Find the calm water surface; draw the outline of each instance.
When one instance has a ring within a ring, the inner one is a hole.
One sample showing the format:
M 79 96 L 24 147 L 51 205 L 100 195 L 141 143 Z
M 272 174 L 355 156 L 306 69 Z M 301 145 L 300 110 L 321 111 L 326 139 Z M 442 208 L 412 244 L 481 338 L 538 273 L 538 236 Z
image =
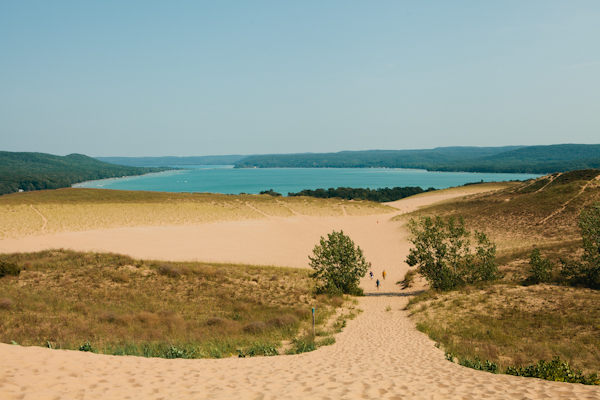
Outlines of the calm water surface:
M 346 187 L 374 189 L 388 187 L 420 186 L 424 189 L 431 187 L 439 189 L 462 185 L 466 183 L 519 180 L 527 180 L 541 175 L 523 174 L 463 173 L 455 172 L 429 172 L 424 170 L 372 168 L 365 169 L 351 168 L 316 168 L 312 169 L 298 168 L 281 168 L 234 169 L 230 166 L 195 166 L 190 169 L 164 172 L 139 176 L 86 182 L 74 185 L 74 187 L 99 188 L 125 190 L 176 192 L 208 192 L 228 194 L 251 193 L 255 194 L 270 189 L 283 194 L 309 189 Z

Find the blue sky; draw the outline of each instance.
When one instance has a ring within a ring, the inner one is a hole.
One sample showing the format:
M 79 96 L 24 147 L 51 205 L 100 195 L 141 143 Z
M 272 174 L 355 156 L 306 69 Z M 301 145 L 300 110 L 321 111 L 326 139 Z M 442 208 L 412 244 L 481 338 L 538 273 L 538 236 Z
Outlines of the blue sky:
M 142 156 L 288 153 L 378 149 L 414 149 L 456 145 L 489 146 L 600 142 L 600 1 L 592 1 L 216 1 L 164 2 L 152 1 L 8 1 L 0 1 L 0 150 L 45 152 L 55 154 L 83 153 L 92 156 Z

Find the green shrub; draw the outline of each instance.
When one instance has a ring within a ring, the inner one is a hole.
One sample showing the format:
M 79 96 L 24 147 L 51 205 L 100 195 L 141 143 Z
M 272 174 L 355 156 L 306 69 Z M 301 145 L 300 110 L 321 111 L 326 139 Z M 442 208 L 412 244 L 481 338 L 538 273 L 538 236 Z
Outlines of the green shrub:
M 549 282 L 552 277 L 552 272 L 555 266 L 547 259 L 543 259 L 539 249 L 535 248 L 532 252 L 530 256 L 529 266 L 529 274 L 530 274 L 526 280 L 529 283 L 537 284 L 543 282 Z
M 548 362 L 542 360 L 530 366 L 520 368 L 518 367 L 507 367 L 506 374 L 517 376 L 530 377 L 538 378 L 547 380 L 574 383 L 580 383 L 588 385 L 600 385 L 600 380 L 596 374 L 583 375 L 580 371 L 572 370 L 570 365 L 566 362 L 562 361 L 559 357 L 555 357 L 552 361 Z
M 164 358 L 171 359 L 183 358 L 186 359 L 196 358 L 195 355 L 195 351 L 191 351 L 187 349 L 178 348 L 172 345 L 168 348 L 168 349 L 163 356 Z
M 262 191 L 258 194 L 262 194 L 260 195 L 266 194 L 275 197 L 281 197 L 282 195 L 283 194 L 273 191 L 273 189 L 271 189 L 267 191 Z
M 6 262 L 4 262 L 0 261 L 0 278 L 10 275 L 15 276 L 19 276 L 21 269 L 18 265 Z
M 475 231 L 475 237 L 477 244 L 474 253 L 470 246 L 470 232 L 466 230 L 462 216 L 457 222 L 455 218 L 450 218 L 446 223 L 440 216 L 434 218 L 428 217 L 422 217 L 417 220 L 411 219 L 408 225 L 413 236 L 409 239 L 415 246 L 410 250 L 406 260 L 408 266 L 417 266 L 417 272 L 426 277 L 432 289 L 448 290 L 461 285 L 483 281 L 495 280 L 498 276 L 497 265 L 495 261 L 496 247 L 488 238 L 485 233 Z
M 248 357 L 263 356 L 274 356 L 279 355 L 278 351 L 276 347 L 270 344 L 260 343 L 255 343 L 246 351 L 238 350 L 239 356 L 242 357 L 250 356 Z
M 89 341 L 79 346 L 79 351 L 89 352 L 93 352 L 94 350 L 90 342 Z
M 317 293 L 325 293 L 335 295 L 347 294 L 354 295 L 363 295 L 363 291 L 359 286 L 360 278 L 365 276 L 368 268 L 368 264 L 364 258 L 362 250 L 347 236 L 343 234 L 343 231 L 337 232 L 334 231 L 328 235 L 328 239 L 321 237 L 320 244 L 313 249 L 314 257 L 309 257 L 310 261 L 310 265 L 315 271 L 309 275 L 317 281 L 316 288 Z
M 482 371 L 493 373 L 498 373 L 498 365 L 488 360 L 483 363 L 478 359 L 473 360 L 467 359 L 461 359 L 459 362 L 460 365 L 470 368 Z
M 459 365 L 469 368 L 482 371 L 493 373 L 499 373 L 499 368 L 497 364 L 488 360 L 483 363 L 477 358 L 473 360 L 465 358 L 460 358 L 454 354 L 450 352 L 446 351 L 445 356 L 446 360 L 454 363 L 456 358 Z
M 579 383 L 589 385 L 600 385 L 600 378 L 595 374 L 583 375 L 581 371 L 573 370 L 568 363 L 563 361 L 557 356 L 552 361 L 548 362 L 541 360 L 535 364 L 524 367 L 517 367 L 511 366 L 507 367 L 505 373 L 509 375 L 536 378 L 547 380 L 574 383 Z M 500 373 L 499 368 L 497 364 L 487 360 L 483 363 L 478 359 L 473 360 L 467 359 L 460 359 L 454 353 L 446 352 L 445 357 L 448 361 L 453 362 L 457 358 L 459 365 L 478 370 L 494 373 Z
M 591 207 L 581 211 L 578 222 L 581 232 L 584 253 L 580 261 L 567 261 L 561 260 L 562 266 L 561 275 L 570 285 L 577 286 L 582 286 L 594 289 L 600 289 L 600 203 L 596 203 Z
M 324 338 L 318 342 L 318 346 L 324 346 L 333 345 L 336 341 L 334 337 L 330 336 Z
M 293 347 L 287 351 L 287 354 L 291 355 L 295 354 L 299 354 L 313 351 L 317 349 L 317 345 L 314 340 L 311 336 L 305 336 L 307 337 L 299 338 L 295 339 L 293 343 Z

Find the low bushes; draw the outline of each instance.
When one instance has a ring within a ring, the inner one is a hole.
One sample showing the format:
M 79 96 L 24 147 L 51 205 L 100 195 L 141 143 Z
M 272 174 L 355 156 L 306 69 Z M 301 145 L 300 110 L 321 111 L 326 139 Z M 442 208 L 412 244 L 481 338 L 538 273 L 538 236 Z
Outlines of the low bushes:
M 4 277 L 5 276 L 19 276 L 21 269 L 18 265 L 12 263 L 0 261 L 0 278 Z
M 566 260 L 560 259 L 560 266 L 558 275 L 553 273 L 555 266 L 550 260 L 542 258 L 539 248 L 534 249 L 530 256 L 530 263 L 529 274 L 524 283 L 556 282 L 573 286 L 580 286 L 595 289 L 600 289 L 600 203 L 594 203 L 592 206 L 582 210 L 579 215 L 578 224 L 582 240 L 583 252 L 581 259 L 577 260 L 572 259 Z
M 6 310 L 10 310 L 12 307 L 14 303 L 13 302 L 11 299 L 3 298 L 1 299 L 0 300 L 0 309 Z
M 509 375 L 536 378 L 553 381 L 573 383 L 578 383 L 588 385 L 600 385 L 600 379 L 597 374 L 584 374 L 580 371 L 573 369 L 568 362 L 562 360 L 557 355 L 553 360 L 549 361 L 541 360 L 534 364 L 523 367 L 508 366 L 503 373 Z M 478 370 L 494 373 L 499 373 L 501 372 L 497 364 L 488 360 L 482 363 L 479 359 L 472 360 L 467 358 L 457 358 L 454 354 L 446 352 L 445 356 L 447 360 L 454 362 L 456 358 L 459 365 Z
M 477 282 L 494 280 L 498 278 L 497 264 L 495 260 L 496 252 L 496 245 L 490 241 L 485 233 L 475 231 L 476 248 L 471 250 L 470 243 L 471 234 L 466 228 L 462 217 L 457 220 L 452 217 L 445 221 L 439 216 L 432 218 L 427 216 L 416 219 L 411 219 L 408 224 L 412 237 L 408 240 L 414 245 L 406 259 L 406 263 L 410 266 L 417 266 L 417 271 L 426 278 L 432 289 L 450 290 L 456 287 Z
M 596 374 L 590 374 L 586 375 L 577 370 L 573 370 L 568 362 L 562 361 L 558 356 L 549 362 L 542 360 L 535 364 L 520 368 L 516 367 L 508 367 L 506 370 L 506 374 L 526 377 L 531 377 L 554 381 L 574 383 L 579 383 L 589 385 L 600 385 L 600 380 Z

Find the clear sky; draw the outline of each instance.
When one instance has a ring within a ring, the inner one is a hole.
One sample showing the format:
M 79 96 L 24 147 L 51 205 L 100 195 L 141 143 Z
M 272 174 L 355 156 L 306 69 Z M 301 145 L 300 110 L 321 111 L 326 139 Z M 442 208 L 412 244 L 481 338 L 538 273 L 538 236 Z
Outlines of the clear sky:
M 456 145 L 489 146 L 576 143 L 600 143 L 600 1 L 350 1 L 106 1 L 6 1 L 0 1 L 0 150 L 44 152 L 61 155 L 80 153 L 95 156 L 174 156 L 314 152 L 379 149 L 414 149 Z

